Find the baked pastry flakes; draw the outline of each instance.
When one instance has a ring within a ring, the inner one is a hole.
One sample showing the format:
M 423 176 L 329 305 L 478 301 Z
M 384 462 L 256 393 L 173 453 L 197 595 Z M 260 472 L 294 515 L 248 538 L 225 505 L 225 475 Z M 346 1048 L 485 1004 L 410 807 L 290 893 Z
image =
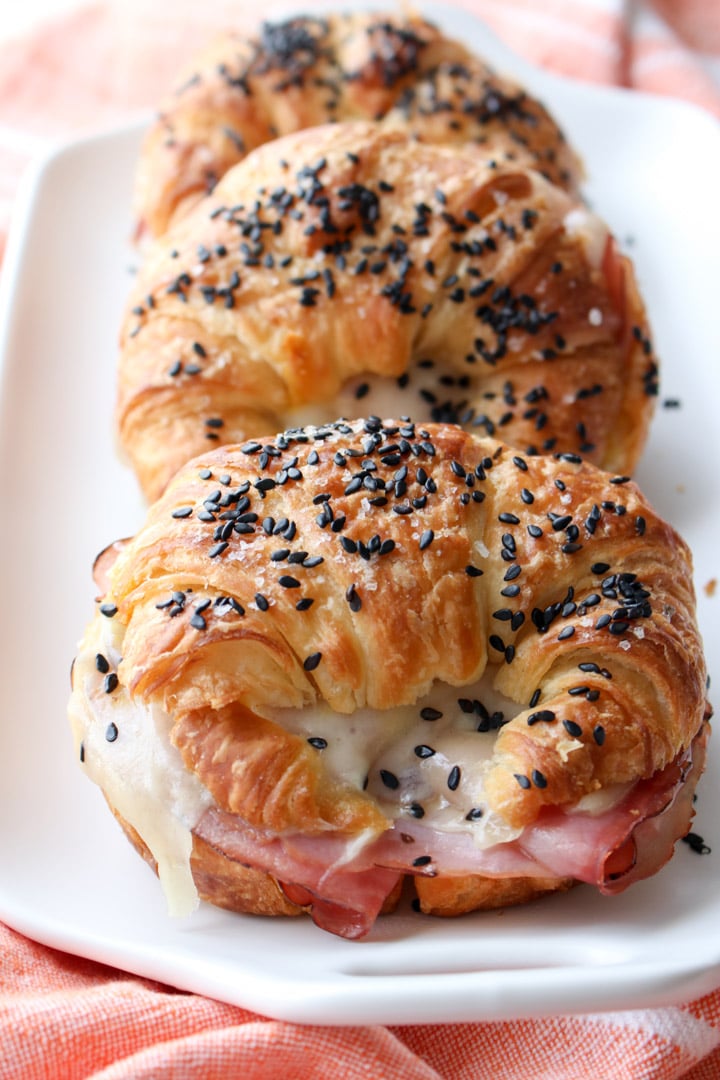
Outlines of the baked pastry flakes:
M 657 389 L 657 370 L 644 310 L 629 260 L 620 254 L 607 226 L 572 196 L 534 171 L 489 160 L 483 146 L 425 146 L 373 124 L 331 124 L 266 143 L 229 171 L 212 192 L 150 248 L 137 277 L 122 328 L 117 413 L 119 440 L 150 500 L 157 496 L 180 465 L 214 441 L 230 443 L 297 424 L 371 413 L 456 422 L 481 433 L 501 437 L 525 453 L 576 452 L 612 471 L 631 472 L 643 447 Z
M 521 87 L 493 72 L 488 65 L 421 17 L 396 13 L 330 14 L 324 18 L 297 16 L 284 21 L 264 23 L 255 37 L 229 32 L 206 48 L 180 76 L 178 87 L 161 102 L 159 116 L 145 137 L 136 176 L 135 207 L 139 235 L 162 235 L 172 220 L 214 187 L 226 171 L 259 145 L 281 135 L 330 122 L 371 119 L 420 141 L 447 144 L 473 142 L 487 147 L 498 161 L 511 161 L 536 168 L 554 182 L 574 189 L 582 172 L 577 159 L 549 112 Z
M 422 910 L 446 915 L 524 900 L 583 880 L 613 894 L 662 867 L 689 826 L 707 735 L 706 674 L 696 622 L 689 550 L 626 476 L 602 472 L 573 454 L 534 457 L 456 426 L 370 419 L 304 428 L 208 452 L 180 469 L 134 539 L 107 550 L 97 565 L 100 599 L 74 665 L 71 716 L 81 766 L 101 788 L 132 842 L 157 869 L 176 913 L 190 911 L 198 895 L 233 910 L 280 915 L 309 912 L 318 925 L 349 938 L 367 934 L 379 912 L 395 904 L 404 878 L 412 883 Z

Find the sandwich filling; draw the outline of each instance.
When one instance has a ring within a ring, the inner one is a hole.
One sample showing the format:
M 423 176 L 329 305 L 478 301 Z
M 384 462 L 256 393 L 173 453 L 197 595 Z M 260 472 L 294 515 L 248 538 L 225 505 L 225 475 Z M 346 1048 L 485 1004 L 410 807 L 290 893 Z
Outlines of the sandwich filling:
M 497 731 L 522 708 L 494 691 L 489 678 L 461 689 L 438 684 L 414 705 L 380 711 L 364 709 L 342 716 L 324 705 L 274 710 L 267 718 L 311 743 L 332 780 L 368 792 L 389 820 L 386 832 L 349 835 L 330 830 L 312 835 L 271 833 L 219 808 L 208 790 L 188 768 L 169 737 L 173 719 L 158 706 L 133 700 L 115 673 L 122 654 L 122 624 L 99 615 L 76 658 L 70 711 L 78 755 L 90 778 L 102 789 L 110 805 L 136 831 L 153 855 L 171 914 L 188 915 L 199 902 L 190 862 L 195 834 L 226 857 L 272 875 L 292 902 L 308 907 L 317 925 L 349 938 L 366 935 L 401 875 L 480 875 L 495 877 L 569 878 L 593 884 L 606 893 L 618 892 L 634 881 L 652 874 L 670 858 L 675 841 L 686 834 L 692 814 L 692 795 L 703 765 L 706 725 L 687 750 L 651 778 L 606 787 L 568 807 L 546 807 L 532 825 L 516 829 L 483 802 L 483 781 L 491 762 Z M 574 751 L 570 736 L 565 752 Z

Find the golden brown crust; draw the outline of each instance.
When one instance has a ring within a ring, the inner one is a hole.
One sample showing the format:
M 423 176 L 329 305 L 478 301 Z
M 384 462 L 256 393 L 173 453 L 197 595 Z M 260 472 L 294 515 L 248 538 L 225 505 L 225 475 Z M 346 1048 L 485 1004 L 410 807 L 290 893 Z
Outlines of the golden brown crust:
M 580 172 L 578 161 L 546 109 L 512 81 L 497 75 L 458 42 L 450 40 L 428 22 L 412 14 L 335 14 L 323 19 L 298 16 L 283 23 L 265 24 L 255 38 L 229 32 L 209 45 L 179 78 L 178 88 L 161 103 L 160 115 L 146 136 L 136 178 L 135 206 L 140 231 L 158 235 L 250 151 L 273 138 L 320 124 L 353 120 L 379 121 L 419 140 L 441 144 L 476 142 L 489 147 L 499 161 L 507 159 L 537 168 L 555 183 L 573 188 Z
M 177 468 L 212 443 L 231 443 L 293 425 L 295 410 L 320 407 L 322 420 L 334 419 L 341 410 L 386 411 L 347 390 L 353 378 L 359 396 L 368 388 L 362 380 L 377 375 L 400 396 L 398 378 L 406 387 L 393 409 L 414 417 L 457 421 L 476 431 L 498 434 L 521 450 L 578 452 L 607 468 L 629 473 L 640 456 L 654 402 L 657 368 L 631 266 L 617 252 L 605 226 L 537 173 L 490 164 L 483 146 L 439 147 L 409 143 L 401 134 L 365 124 L 318 127 L 263 146 L 225 176 L 214 192 L 149 251 L 129 301 L 121 336 L 117 420 L 120 441 L 149 499 L 158 495 Z M 344 387 L 350 401 L 336 403 Z
M 244 756 L 242 726 L 234 712 L 240 704 L 251 712 L 324 700 L 341 714 L 366 706 L 383 709 L 415 701 L 437 680 L 461 687 L 480 677 L 488 661 L 495 669 L 495 686 L 516 701 L 533 703 L 500 730 L 487 786 L 489 802 L 516 826 L 530 823 L 543 805 L 565 805 L 608 784 L 652 775 L 686 747 L 701 724 L 705 700 L 705 671 L 696 623 L 689 551 L 679 536 L 660 519 L 633 483 L 574 461 L 524 457 L 491 440 L 480 440 L 453 426 L 403 427 L 405 436 L 358 422 L 325 429 L 314 439 L 301 432 L 266 443 L 273 454 L 227 447 L 196 460 L 179 473 L 111 572 L 112 594 L 126 628 L 120 676 L 136 696 L 160 703 L 177 718 L 176 734 L 187 763 L 201 768 L 205 784 L 219 768 L 217 754 L 204 749 L 212 714 L 229 759 Z M 251 824 L 274 828 L 327 828 L 321 802 L 281 801 L 242 806 Z M 424 463 L 423 505 L 412 509 L 413 490 L 393 492 L 399 461 Z M 355 793 L 344 828 L 364 822 L 368 796 Z M 285 733 L 289 757 L 283 768 L 308 756 L 295 737 Z M 224 782 L 213 793 L 233 813 L 237 791 Z M 385 490 L 385 505 L 370 505 L 362 476 L 373 477 L 370 493 Z M 292 535 L 265 530 L 262 521 L 291 523 Z M 168 617 L 170 599 L 180 589 L 185 610 Z M 239 534 L 223 505 L 244 510 Z M 356 546 L 374 543 L 376 554 L 361 558 Z M 405 453 L 377 452 L 404 439 Z M 301 563 L 286 562 L 293 550 L 306 552 Z M 355 613 L 347 599 L 353 592 L 363 600 Z M 419 541 L 430 530 L 434 541 L 422 551 Z M 517 597 L 508 598 L 508 582 L 519 584 Z M 350 453 L 374 467 L 364 473 Z M 265 761 L 278 760 L 270 741 Z M 433 453 L 410 454 L 424 443 Z M 304 599 L 313 605 L 299 612 L 295 604 Z M 467 566 L 482 569 L 482 576 L 469 576 Z M 260 778 L 263 755 L 253 766 Z M 243 791 L 253 785 L 243 772 Z
M 200 898 L 216 906 L 236 912 L 269 916 L 289 916 L 303 914 L 303 908 L 289 901 L 276 881 L 270 875 L 231 859 L 214 848 L 199 836 L 193 835 L 191 865 L 192 875 Z M 157 863 L 147 845 L 137 831 L 112 805 L 108 804 L 131 844 L 157 874 Z
M 168 712 L 170 738 L 231 832 L 237 819 L 264 845 L 283 837 L 340 842 L 383 837 L 392 820 L 372 791 L 340 780 L 308 741 L 266 716 L 277 708 L 327 703 L 336 711 L 338 729 L 353 711 L 367 706 L 381 710 L 417 701 L 436 681 L 467 687 L 489 666 L 496 688 L 520 704 L 520 712 L 498 730 L 484 786 L 483 804 L 518 829 L 532 824 L 544 808 L 566 807 L 613 785 L 654 776 L 691 745 L 705 718 L 706 674 L 695 616 L 689 549 L 657 514 L 633 483 L 573 458 L 524 457 L 501 443 L 468 434 L 456 426 L 370 420 L 286 433 L 255 447 L 223 447 L 191 462 L 175 477 L 136 537 L 101 560 L 121 658 L 113 701 L 120 710 L 123 698 Z M 248 845 L 226 851 L 223 832 L 199 835 L 193 828 L 192 872 L 201 896 L 232 909 L 272 914 L 294 912 L 272 872 L 246 871 Z M 440 873 L 416 884 L 421 910 L 445 915 L 519 902 L 569 886 L 567 878 L 531 877 L 500 868 L 495 875 Z M 97 653 L 95 633 L 106 617 L 98 614 L 86 648 Z M 148 857 L 148 851 L 125 823 L 131 841 Z
M 414 877 L 413 884 L 417 895 L 419 910 L 425 914 L 443 917 L 455 917 L 479 910 L 490 910 L 523 904 L 552 893 L 567 891 L 575 883 L 570 879 L 518 877 L 491 878 L 474 875 L 447 877 L 440 875 L 436 877 Z
M 278 832 L 295 829 L 302 825 L 310 830 L 361 831 L 366 828 L 378 834 L 388 827 L 388 820 L 373 803 L 361 794 L 332 783 L 323 773 L 318 756 L 304 739 L 284 731 L 277 724 L 256 715 L 236 704 L 216 712 L 209 708 L 189 714 L 181 714 L 172 732 L 173 741 L 180 751 L 187 768 L 196 774 L 210 791 L 218 805 L 254 824 Z

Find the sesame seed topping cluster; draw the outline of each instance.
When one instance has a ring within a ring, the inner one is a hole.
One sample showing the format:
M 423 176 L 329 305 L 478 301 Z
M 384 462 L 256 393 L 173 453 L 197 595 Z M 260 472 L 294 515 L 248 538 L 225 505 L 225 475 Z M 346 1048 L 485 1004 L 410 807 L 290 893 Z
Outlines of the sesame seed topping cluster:
M 265 145 L 229 172 L 212 193 L 149 250 L 137 279 L 123 327 L 117 416 L 120 439 L 149 497 L 156 497 L 177 467 L 207 444 L 237 442 L 300 422 L 326 422 L 344 414 L 408 415 L 501 437 L 529 454 L 573 451 L 616 471 L 629 471 L 640 453 L 656 395 L 658 367 L 629 263 L 618 252 L 606 226 L 565 192 L 533 172 L 495 162 L 483 146 L 441 147 L 409 143 L 401 133 L 357 123 L 313 129 Z
M 200 59 L 148 134 L 138 177 L 139 230 L 150 236 L 122 325 L 116 420 L 119 439 L 151 504 L 139 534 L 110 550 L 95 566 L 101 597 L 74 669 L 71 710 L 81 764 L 102 788 L 133 843 L 155 860 L 182 910 L 200 893 L 241 909 L 286 914 L 308 907 L 319 924 L 349 937 L 363 934 L 405 873 L 415 875 L 420 908 L 454 914 L 487 903 L 444 897 L 427 883 L 472 874 L 500 881 L 494 902 L 510 897 L 506 884 L 531 881 L 524 898 L 584 879 L 611 893 L 636 871 L 626 843 L 637 825 L 671 808 L 671 843 L 686 831 L 690 802 L 677 794 L 703 770 L 707 689 L 687 545 L 632 482 L 658 391 L 658 366 L 633 271 L 604 223 L 581 202 L 576 158 L 545 109 L 421 19 L 333 15 L 264 25 L 256 39 L 226 38 Z M 602 859 L 588 837 L 611 816 L 619 825 Z M 588 826 L 573 863 L 565 839 L 574 813 Z M 269 879 L 271 890 L 244 879 L 248 867 Z M 562 839 L 545 850 L 537 826 Z M 364 896 L 345 903 L 349 880 Z M 218 879 L 205 858 L 224 862 Z

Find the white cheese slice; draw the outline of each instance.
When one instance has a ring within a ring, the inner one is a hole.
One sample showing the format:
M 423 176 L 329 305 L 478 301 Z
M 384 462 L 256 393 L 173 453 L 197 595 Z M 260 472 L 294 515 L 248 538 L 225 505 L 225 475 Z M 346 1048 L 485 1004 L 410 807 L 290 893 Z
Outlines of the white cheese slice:
M 185 769 L 179 751 L 169 742 L 169 717 L 159 708 L 135 702 L 121 685 L 108 693 L 105 674 L 98 671 L 96 660 L 98 653 L 107 660 L 112 675 L 120 661 L 117 639 L 122 628 L 111 620 L 102 618 L 99 636 L 90 635 L 82 645 L 75 662 L 74 689 L 70 705 L 70 717 L 78 753 L 89 777 L 102 788 L 110 804 L 137 832 L 150 850 L 155 860 L 170 914 L 180 916 L 190 914 L 199 903 L 190 868 L 192 841 L 191 830 L 214 800 L 196 777 Z

